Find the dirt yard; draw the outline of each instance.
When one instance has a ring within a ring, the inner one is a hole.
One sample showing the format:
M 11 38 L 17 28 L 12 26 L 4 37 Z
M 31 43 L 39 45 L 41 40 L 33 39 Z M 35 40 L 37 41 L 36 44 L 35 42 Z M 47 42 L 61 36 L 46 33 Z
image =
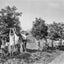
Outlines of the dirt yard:
M 40 51 L 29 50 L 27 53 L 23 53 L 15 56 L 10 57 L 6 56 L 8 57 L 4 57 L 0 58 L 0 64 L 47 64 L 51 62 L 53 60 L 58 56 L 64 52 L 62 51 L 56 50 L 48 52 L 43 52 L 45 51 L 40 52 Z

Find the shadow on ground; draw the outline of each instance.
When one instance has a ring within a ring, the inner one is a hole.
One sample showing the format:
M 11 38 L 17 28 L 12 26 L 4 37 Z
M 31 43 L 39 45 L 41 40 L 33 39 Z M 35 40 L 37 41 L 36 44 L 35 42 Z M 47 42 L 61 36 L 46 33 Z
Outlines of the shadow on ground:
M 38 51 L 39 50 L 33 49 L 26 49 L 26 51 L 30 53 L 34 53 Z

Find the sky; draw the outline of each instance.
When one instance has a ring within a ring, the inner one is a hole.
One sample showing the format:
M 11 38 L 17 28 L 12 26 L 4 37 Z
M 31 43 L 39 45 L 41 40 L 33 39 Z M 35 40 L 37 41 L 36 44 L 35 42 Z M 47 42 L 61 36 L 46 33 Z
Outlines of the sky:
M 10 6 L 16 6 L 19 12 L 22 12 L 22 16 L 20 17 L 21 25 L 24 30 L 30 30 L 32 27 L 32 23 L 35 19 L 36 17 L 39 18 L 40 17 L 46 21 L 46 23 L 49 23 L 47 24 L 54 22 L 52 21 L 59 22 L 64 22 L 64 0 L 0 0 L 0 9 L 3 8 L 4 8 L 9 5 Z

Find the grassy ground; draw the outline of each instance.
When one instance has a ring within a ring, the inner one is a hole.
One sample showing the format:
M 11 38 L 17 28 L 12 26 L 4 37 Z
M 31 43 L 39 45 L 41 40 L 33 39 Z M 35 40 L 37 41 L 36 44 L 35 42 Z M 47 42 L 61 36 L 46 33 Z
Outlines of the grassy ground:
M 47 64 L 53 60 L 64 51 L 57 50 L 51 51 L 44 52 L 46 51 L 39 52 L 41 51 L 32 50 L 28 50 L 28 52 L 27 53 L 23 53 L 15 56 L 9 57 L 10 56 L 0 58 L 0 64 L 4 63 L 5 64 Z

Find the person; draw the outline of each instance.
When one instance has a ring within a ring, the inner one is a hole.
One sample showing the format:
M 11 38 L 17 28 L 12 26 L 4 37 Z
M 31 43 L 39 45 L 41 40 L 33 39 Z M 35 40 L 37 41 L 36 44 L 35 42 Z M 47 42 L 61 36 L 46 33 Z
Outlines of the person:
M 3 39 L 2 40 L 2 45 L 1 46 L 2 54 L 5 55 L 5 45 Z
M 17 48 L 17 52 L 20 53 L 20 44 L 19 43 L 15 45 L 15 48 Z
M 25 34 L 21 34 L 22 38 L 23 45 L 22 43 L 23 52 L 26 52 L 26 48 L 27 40 L 27 36 Z

